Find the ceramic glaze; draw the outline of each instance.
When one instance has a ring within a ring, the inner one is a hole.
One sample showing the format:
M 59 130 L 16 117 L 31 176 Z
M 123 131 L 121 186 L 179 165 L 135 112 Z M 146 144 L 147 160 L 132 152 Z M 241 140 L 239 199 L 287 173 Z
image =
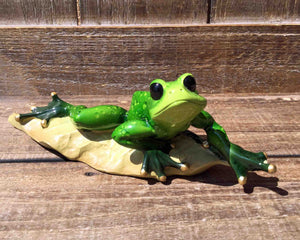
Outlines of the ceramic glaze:
M 58 97 L 56 93 L 52 93 L 52 101 L 46 107 L 33 107 L 30 113 L 20 114 L 15 117 L 16 121 L 21 123 L 27 121 L 33 117 L 41 120 L 41 126 L 46 129 L 51 119 L 56 118 L 69 117 L 73 121 L 75 129 L 99 131 L 112 130 L 111 137 L 115 142 L 124 147 L 137 150 L 143 153 L 142 162 L 140 171 L 142 176 L 147 176 L 154 172 L 160 181 L 166 181 L 166 167 L 176 168 L 180 171 L 188 171 L 190 165 L 185 162 L 176 161 L 170 157 L 170 153 L 173 147 L 174 138 L 184 132 L 191 126 L 198 128 L 204 129 L 207 135 L 207 140 L 202 145 L 207 148 L 224 162 L 229 164 L 235 172 L 238 180 L 241 185 L 246 184 L 247 171 L 258 170 L 263 170 L 271 173 L 276 171 L 276 167 L 268 163 L 264 152 L 255 153 L 245 150 L 239 146 L 230 142 L 225 131 L 213 118 L 208 112 L 204 111 L 206 104 L 206 99 L 198 94 L 196 90 L 196 82 L 191 73 L 185 73 L 176 80 L 171 82 L 166 82 L 161 79 L 157 79 L 151 82 L 150 87 L 150 91 L 138 91 L 133 94 L 131 105 L 128 111 L 118 106 L 108 105 L 104 105 L 88 108 L 82 105 L 77 106 L 64 102 Z

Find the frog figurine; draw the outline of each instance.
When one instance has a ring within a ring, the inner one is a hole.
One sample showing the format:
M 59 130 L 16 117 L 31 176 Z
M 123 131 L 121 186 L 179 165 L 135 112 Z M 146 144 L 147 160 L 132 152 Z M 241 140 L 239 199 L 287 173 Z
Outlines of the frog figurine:
M 172 167 L 185 172 L 189 167 L 188 164 L 175 161 L 168 155 L 173 146 L 171 140 L 179 134 L 187 130 L 191 126 L 198 128 L 204 129 L 207 135 L 207 141 L 203 141 L 203 146 L 207 148 L 222 160 L 227 162 L 232 167 L 236 174 L 238 181 L 243 186 L 247 180 L 247 171 L 262 170 L 271 173 L 276 172 L 276 166 L 267 162 L 267 155 L 263 152 L 254 153 L 246 150 L 237 145 L 230 142 L 225 131 L 213 118 L 210 114 L 203 110 L 206 105 L 206 99 L 198 94 L 196 90 L 196 82 L 192 74 L 186 72 L 175 81 L 167 82 L 161 79 L 157 79 L 151 82 L 150 87 L 150 91 L 138 91 L 133 94 L 130 108 L 128 111 L 118 106 L 108 105 L 104 105 L 88 108 L 82 105 L 76 106 L 70 104 L 60 99 L 56 93 L 52 93 L 52 100 L 47 106 L 41 107 L 33 107 L 29 113 L 15 115 L 15 120 L 20 123 L 32 118 L 36 118 L 41 119 L 41 126 L 46 129 L 52 118 L 70 117 L 77 129 L 81 131 L 88 130 L 97 131 L 112 130 L 111 138 L 121 145 L 142 151 L 144 154 L 141 169 L 141 175 L 147 176 L 153 171 L 157 176 L 158 180 L 162 181 L 166 181 L 165 167 Z

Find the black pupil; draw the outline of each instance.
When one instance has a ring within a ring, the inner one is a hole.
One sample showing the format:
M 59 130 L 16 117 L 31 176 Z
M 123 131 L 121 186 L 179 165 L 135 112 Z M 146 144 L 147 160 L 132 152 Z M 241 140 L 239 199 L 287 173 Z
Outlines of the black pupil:
M 188 89 L 193 92 L 196 90 L 196 83 L 195 79 L 191 76 L 187 76 L 184 80 L 184 86 Z
M 161 98 L 163 94 L 163 88 L 161 84 L 157 83 L 154 83 L 150 85 L 150 92 L 152 99 L 157 100 Z

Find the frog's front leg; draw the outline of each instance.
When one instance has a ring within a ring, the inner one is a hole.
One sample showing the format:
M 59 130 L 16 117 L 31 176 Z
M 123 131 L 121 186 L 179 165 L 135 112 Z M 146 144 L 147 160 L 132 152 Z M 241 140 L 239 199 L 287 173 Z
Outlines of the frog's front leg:
M 267 155 L 263 152 L 254 153 L 246 150 L 237 145 L 230 142 L 224 129 L 217 123 L 214 120 L 207 112 L 203 111 L 193 120 L 192 125 L 199 128 L 203 128 L 206 132 L 207 136 L 208 146 L 214 152 L 222 158 L 228 161 L 231 166 L 234 170 L 238 178 L 238 182 L 242 185 L 246 184 L 247 178 L 247 171 L 262 170 L 271 173 L 276 172 L 276 166 L 268 163 L 267 160 Z
M 155 138 L 155 132 L 153 128 L 148 124 L 144 121 L 136 120 L 138 121 L 129 121 L 122 124 L 116 128 L 112 134 L 112 137 L 115 141 L 124 146 L 140 150 L 144 152 L 144 157 L 142 166 L 141 170 L 141 174 L 145 176 L 151 173 L 152 171 L 156 173 L 158 180 L 162 181 L 166 181 L 166 176 L 164 172 L 164 167 L 174 167 L 183 171 L 187 170 L 188 166 L 182 163 L 179 163 L 172 160 L 168 154 L 171 149 L 171 144 L 167 141 L 165 141 Z
M 77 128 L 81 129 L 98 130 L 104 130 L 114 128 L 124 122 L 126 115 L 126 110 L 120 107 L 111 105 L 104 105 L 88 108 L 82 105 L 75 106 L 64 101 L 59 98 L 56 93 L 51 93 L 52 100 L 47 106 L 41 107 L 32 107 L 30 113 L 20 114 L 16 116 L 16 121 L 21 122 L 29 118 L 38 118 L 42 120 L 41 124 L 43 128 L 47 127 L 50 119 L 58 117 L 64 117 L 68 116 L 72 118 Z

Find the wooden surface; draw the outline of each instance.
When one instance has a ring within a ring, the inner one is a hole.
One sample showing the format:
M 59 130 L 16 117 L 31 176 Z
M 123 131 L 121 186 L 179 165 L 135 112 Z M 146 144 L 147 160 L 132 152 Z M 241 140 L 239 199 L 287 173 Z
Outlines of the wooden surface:
M 273 175 L 261 172 L 249 174 L 249 181 L 244 188 L 237 184 L 233 171 L 229 167 L 217 166 L 204 173 L 193 177 L 182 178 L 178 177 L 170 178 L 166 184 L 135 178 L 110 175 L 98 172 L 79 162 L 64 161 L 41 147 L 7 123 L 8 116 L 13 112 L 23 112 L 28 110 L 30 105 L 46 104 L 51 97 L 8 97 L 0 96 L 0 134 L 2 142 L 0 146 L 0 163 L 2 171 L 0 178 L 0 239 L 165 239 L 298 239 L 300 231 L 299 202 L 300 177 L 299 173 L 300 153 L 300 121 L 299 94 L 279 95 L 251 95 L 239 94 L 237 95 L 206 95 L 208 102 L 207 109 L 226 130 L 231 140 L 253 151 L 265 150 L 269 154 L 271 162 L 277 165 L 279 171 Z M 116 104 L 128 108 L 130 101 L 130 96 L 84 96 L 81 101 L 75 96 L 63 96 L 69 102 L 91 106 L 99 104 Z
M 175 80 L 181 73 L 192 72 L 197 80 L 200 93 L 226 93 L 230 92 L 281 93 L 300 92 L 300 25 L 249 25 L 225 26 L 201 25 L 203 26 L 161 27 L 122 27 L 42 28 L 18 28 L 4 27 L 0 28 L 0 80 L 0 96 L 15 95 L 23 96 L 30 95 L 45 95 L 54 90 L 64 95 L 130 94 L 135 90 L 148 89 L 148 85 L 153 79 L 160 78 L 167 80 Z
M 98 25 L 143 24 L 187 24 L 206 23 L 207 19 L 207 5 L 206 1 L 200 0 L 177 0 L 173 1 L 141 0 L 120 0 L 106 1 L 102 0 L 98 1 L 88 0 L 80 0 L 81 22 L 82 25 Z
M 206 23 L 208 18 L 207 13 L 207 1 L 199 0 L 175 0 L 165 0 L 161 1 L 153 0 L 136 0 L 132 1 L 126 0 L 118 0 L 108 1 L 100 0 L 96 1 L 92 0 L 55 0 L 51 1 L 47 0 L 0 0 L 0 25 L 111 25 L 154 24 L 193 24 Z
M 241 0 L 212 0 L 211 9 L 210 22 L 213 23 L 275 23 L 300 23 L 300 2 L 296 0 Z
M 77 25 L 76 10 L 76 5 L 74 0 L 14 0 L 0 0 L 0 25 Z
M 300 5 L 299 1 L 293 0 L 230 0 L 225 1 L 221 0 L 133 0 L 113 0 L 109 1 L 99 0 L 98 1 L 90 0 L 0 0 L 0 25 L 81 25 L 85 26 L 90 25 L 155 25 L 176 24 L 231 23 L 291 23 L 300 22 Z

